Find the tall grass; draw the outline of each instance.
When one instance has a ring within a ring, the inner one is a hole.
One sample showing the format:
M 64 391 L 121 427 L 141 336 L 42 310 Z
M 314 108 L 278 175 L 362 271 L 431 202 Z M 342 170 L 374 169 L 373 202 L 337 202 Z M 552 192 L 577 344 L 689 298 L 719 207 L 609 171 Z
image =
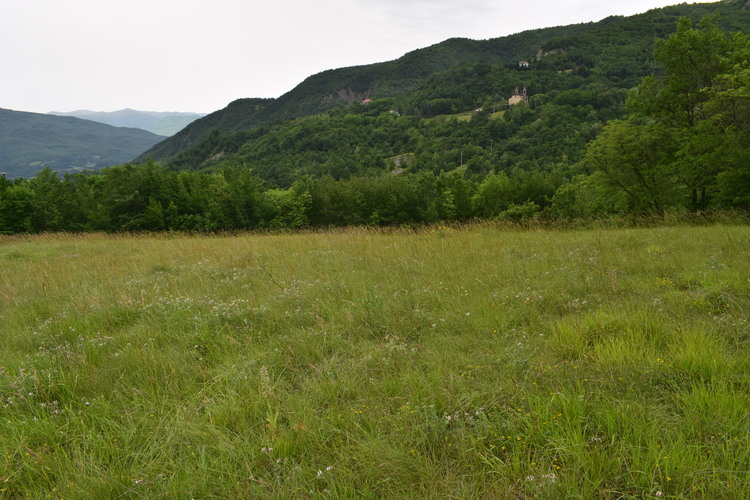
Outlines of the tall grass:
M 382 231 L 355 229 L 305 234 L 129 237 L 56 235 L 0 239 L 0 498 L 565 498 L 750 498 L 750 364 L 747 314 L 750 310 L 750 229 L 744 226 L 664 227 L 634 229 L 516 230 L 480 225 L 464 227 Z

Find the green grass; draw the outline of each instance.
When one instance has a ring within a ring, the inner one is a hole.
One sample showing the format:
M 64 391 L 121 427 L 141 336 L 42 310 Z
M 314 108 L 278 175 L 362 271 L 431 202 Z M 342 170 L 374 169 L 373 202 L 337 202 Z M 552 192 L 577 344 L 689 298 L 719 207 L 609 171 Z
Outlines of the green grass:
M 425 120 L 431 122 L 444 123 L 454 119 L 460 121 L 470 121 L 476 113 L 473 109 L 469 111 L 452 114 L 448 114 L 438 115 Z M 490 113 L 490 119 L 501 119 L 506 114 L 506 110 Z
M 418 231 L 347 230 L 304 234 L 213 236 L 46 236 L 0 239 L 0 498 L 728 498 L 750 498 L 750 367 L 747 314 L 750 310 L 750 228 L 741 226 L 679 227 L 607 230 L 515 230 L 479 225 Z

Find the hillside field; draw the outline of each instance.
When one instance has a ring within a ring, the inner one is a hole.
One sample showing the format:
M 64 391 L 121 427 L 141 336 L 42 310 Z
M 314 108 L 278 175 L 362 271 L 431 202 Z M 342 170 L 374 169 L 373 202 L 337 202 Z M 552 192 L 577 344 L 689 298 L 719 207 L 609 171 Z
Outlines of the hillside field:
M 0 499 L 173 498 L 750 498 L 750 325 L 750 227 L 726 224 L 628 229 L 540 230 L 484 224 L 414 230 L 347 229 L 293 234 L 185 235 L 48 235 L 0 238 Z

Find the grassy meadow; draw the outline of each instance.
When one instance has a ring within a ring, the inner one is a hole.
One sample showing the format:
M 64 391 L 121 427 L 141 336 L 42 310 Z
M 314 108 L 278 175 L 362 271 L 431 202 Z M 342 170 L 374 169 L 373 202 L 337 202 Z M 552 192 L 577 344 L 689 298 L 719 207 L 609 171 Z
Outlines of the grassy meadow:
M 632 229 L 528 230 L 478 225 L 413 231 L 355 229 L 303 234 L 188 236 L 50 235 L 0 238 L 0 499 L 175 498 L 750 498 L 750 329 L 750 227 L 726 225 Z

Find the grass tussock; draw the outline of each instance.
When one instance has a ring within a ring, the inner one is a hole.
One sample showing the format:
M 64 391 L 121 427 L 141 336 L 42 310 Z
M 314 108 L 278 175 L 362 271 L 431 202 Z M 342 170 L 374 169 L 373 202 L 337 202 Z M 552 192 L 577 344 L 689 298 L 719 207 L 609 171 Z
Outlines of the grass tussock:
M 356 229 L 298 234 L 191 236 L 52 235 L 0 239 L 0 498 L 565 498 L 750 498 L 750 362 L 748 357 L 750 296 L 750 231 L 746 226 L 708 225 L 704 227 L 557 230 L 505 228 L 488 225 L 385 231 Z

